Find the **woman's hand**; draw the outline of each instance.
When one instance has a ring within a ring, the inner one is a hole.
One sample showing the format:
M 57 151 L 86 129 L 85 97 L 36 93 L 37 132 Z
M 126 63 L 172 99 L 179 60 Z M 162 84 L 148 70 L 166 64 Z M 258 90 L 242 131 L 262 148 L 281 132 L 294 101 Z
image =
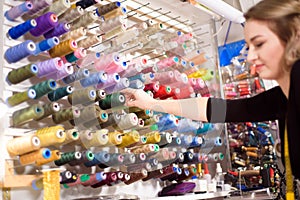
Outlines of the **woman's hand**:
M 126 101 L 125 105 L 131 107 L 138 107 L 142 109 L 151 109 L 151 108 L 155 103 L 156 100 L 154 99 L 147 93 L 144 90 L 140 89 L 136 89 L 128 88 L 121 91 L 125 96 L 126 97 Z

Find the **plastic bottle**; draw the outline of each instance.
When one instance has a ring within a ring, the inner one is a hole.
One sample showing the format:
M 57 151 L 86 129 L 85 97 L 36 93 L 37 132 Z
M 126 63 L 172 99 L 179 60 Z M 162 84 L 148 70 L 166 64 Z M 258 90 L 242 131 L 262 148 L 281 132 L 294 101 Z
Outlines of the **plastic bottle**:
M 222 168 L 220 163 L 217 163 L 216 166 L 216 173 L 215 178 L 217 186 L 217 188 L 221 188 L 222 192 L 224 189 L 224 178 Z

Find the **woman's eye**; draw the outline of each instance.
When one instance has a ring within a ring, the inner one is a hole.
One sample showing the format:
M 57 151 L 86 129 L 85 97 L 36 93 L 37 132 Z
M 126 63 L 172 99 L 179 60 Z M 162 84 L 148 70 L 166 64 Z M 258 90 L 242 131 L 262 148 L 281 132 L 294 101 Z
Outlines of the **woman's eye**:
M 262 46 L 263 44 L 264 43 L 262 43 L 255 44 L 255 48 L 256 46 L 257 48 Z

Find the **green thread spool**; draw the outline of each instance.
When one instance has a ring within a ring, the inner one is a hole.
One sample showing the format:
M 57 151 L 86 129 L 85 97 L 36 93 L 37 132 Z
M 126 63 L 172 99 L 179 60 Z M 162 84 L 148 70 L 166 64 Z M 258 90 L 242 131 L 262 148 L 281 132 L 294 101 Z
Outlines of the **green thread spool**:
M 125 104 L 125 99 L 126 101 L 124 94 L 120 93 L 114 93 L 106 95 L 106 98 L 99 101 L 99 107 L 104 110 L 109 109 L 113 107 L 116 107 L 121 106 Z
M 55 165 L 60 166 L 68 163 L 72 161 L 81 159 L 82 155 L 80 152 L 76 151 L 75 152 L 71 152 L 63 153 L 61 154 L 61 158 L 58 160 L 56 160 L 54 161 Z
M 202 76 L 201 77 L 204 81 L 208 81 L 212 79 L 214 76 L 214 71 L 212 70 L 207 70 L 205 74 Z
M 50 92 L 51 91 L 55 90 L 57 86 L 56 80 L 55 82 L 53 79 L 48 79 L 50 80 L 44 81 L 35 85 L 29 88 L 35 90 L 36 94 L 35 100 L 36 99 L 37 99 Z
M 7 103 L 11 106 L 15 106 L 30 99 L 34 99 L 36 95 L 36 94 L 35 90 L 31 89 L 29 89 L 26 91 L 17 93 L 7 99 Z
M 73 90 L 74 90 L 72 86 L 65 86 L 67 87 L 62 87 L 48 93 L 48 99 L 53 102 L 58 100 L 62 98 L 71 94 L 72 94 Z
M 25 123 L 29 121 L 38 119 L 40 117 L 44 114 L 44 110 L 42 106 L 38 104 L 34 104 L 34 105 L 25 108 L 14 112 L 12 115 L 13 126 L 17 126 Z
M 11 84 L 17 84 L 36 75 L 38 71 L 38 67 L 34 64 L 28 64 L 28 65 L 21 67 L 17 69 L 15 69 L 9 72 L 7 76 L 7 81 Z
M 43 105 L 44 113 L 41 117 L 40 117 L 35 120 L 40 120 L 45 118 L 55 113 L 60 111 L 60 106 L 59 104 L 55 102 L 50 102 L 52 103 L 46 104 Z
M 71 166 L 73 166 L 78 165 L 83 163 L 88 162 L 94 159 L 94 154 L 89 150 L 81 152 L 81 156 L 82 155 L 80 159 L 71 160 L 71 161 L 67 163 Z
M 95 90 L 90 88 L 85 88 L 87 89 L 78 90 L 74 90 L 72 94 L 68 96 L 68 100 L 71 105 L 85 104 L 89 102 L 95 102 L 96 96 L 96 92 Z
M 58 124 L 62 123 L 63 122 L 72 120 L 79 117 L 80 115 L 80 110 L 78 108 L 72 107 L 71 108 L 65 109 L 60 111 L 53 114 L 52 113 L 52 118 L 55 123 Z

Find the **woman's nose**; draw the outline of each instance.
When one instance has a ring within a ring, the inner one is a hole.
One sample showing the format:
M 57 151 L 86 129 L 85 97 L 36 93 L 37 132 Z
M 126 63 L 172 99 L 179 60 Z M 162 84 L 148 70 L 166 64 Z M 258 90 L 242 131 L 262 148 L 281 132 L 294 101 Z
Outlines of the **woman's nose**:
M 257 58 L 258 60 L 258 56 L 256 52 L 250 48 L 249 48 L 247 56 L 247 61 L 251 63 L 253 63 Z

